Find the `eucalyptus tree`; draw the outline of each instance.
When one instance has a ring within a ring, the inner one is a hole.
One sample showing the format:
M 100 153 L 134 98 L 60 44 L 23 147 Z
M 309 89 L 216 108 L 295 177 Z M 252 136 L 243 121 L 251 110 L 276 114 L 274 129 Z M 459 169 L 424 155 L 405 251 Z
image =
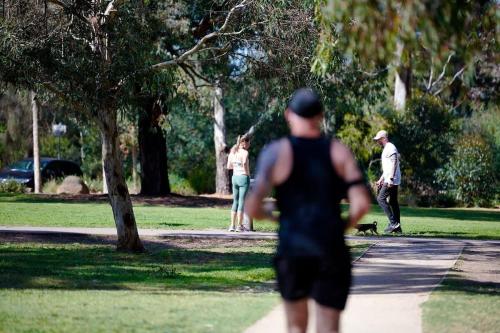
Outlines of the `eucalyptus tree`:
M 411 97 L 415 63 L 426 64 L 425 82 L 421 90 L 437 95 L 457 80 L 471 64 L 475 56 L 485 43 L 497 42 L 498 1 L 468 1 L 423 0 L 413 1 L 394 0 L 386 1 L 368 1 L 317 0 L 317 17 L 322 27 L 321 39 L 317 52 L 318 57 L 314 69 L 319 72 L 324 72 L 325 64 L 332 60 L 331 56 L 336 49 L 359 59 L 366 68 L 382 68 L 389 66 L 394 67 L 394 103 L 397 109 L 403 109 L 407 98 Z
M 20 86 L 47 90 L 77 112 L 92 118 L 100 129 L 103 145 L 103 162 L 110 203 L 113 211 L 118 238 L 117 249 L 142 252 L 143 246 L 138 234 L 135 218 L 121 163 L 117 119 L 120 108 L 126 105 L 136 90 L 137 85 L 144 83 L 144 77 L 161 70 L 174 70 L 207 48 L 212 40 L 225 36 L 237 35 L 241 30 L 234 30 L 238 22 L 235 18 L 246 6 L 249 1 L 224 1 L 225 14 L 221 22 L 214 23 L 212 30 L 193 40 L 192 44 L 178 49 L 178 54 L 169 53 L 163 54 L 163 61 L 156 62 L 150 55 L 158 45 L 150 37 L 159 22 L 166 24 L 173 35 L 179 29 L 178 22 L 160 18 L 145 21 L 142 11 L 153 10 L 162 5 L 170 11 L 176 12 L 176 2 L 172 1 L 66 0 L 6 0 L 1 3 L 0 38 L 0 80 Z

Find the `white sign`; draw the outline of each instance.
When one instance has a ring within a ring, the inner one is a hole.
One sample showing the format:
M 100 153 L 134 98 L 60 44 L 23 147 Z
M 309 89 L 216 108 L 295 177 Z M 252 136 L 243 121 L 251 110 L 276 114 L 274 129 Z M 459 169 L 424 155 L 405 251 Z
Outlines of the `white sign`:
M 66 125 L 60 123 L 58 124 L 53 124 L 52 127 L 53 135 L 57 137 L 59 137 L 65 134 L 66 132 Z

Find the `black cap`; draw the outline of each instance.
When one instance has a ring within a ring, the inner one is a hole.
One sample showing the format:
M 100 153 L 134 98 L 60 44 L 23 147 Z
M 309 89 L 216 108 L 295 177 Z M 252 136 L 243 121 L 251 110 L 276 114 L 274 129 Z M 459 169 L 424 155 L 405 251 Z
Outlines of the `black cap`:
M 310 118 L 315 116 L 319 114 L 323 111 L 323 106 L 319 96 L 313 89 L 309 88 L 300 88 L 295 91 L 290 98 L 288 104 L 288 108 L 298 115 L 305 118 Z

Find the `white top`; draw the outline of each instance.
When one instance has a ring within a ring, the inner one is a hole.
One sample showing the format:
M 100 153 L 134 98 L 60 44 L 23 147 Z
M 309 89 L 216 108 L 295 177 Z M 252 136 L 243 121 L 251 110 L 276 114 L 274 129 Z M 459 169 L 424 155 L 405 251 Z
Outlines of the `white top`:
M 395 145 L 390 142 L 387 142 L 384 147 L 381 157 L 384 183 L 387 183 L 395 185 L 400 185 L 401 181 L 400 164 L 400 156 Z M 396 169 L 394 173 L 394 162 L 397 158 Z M 393 182 L 390 178 L 394 178 Z
M 247 162 L 248 158 L 248 153 L 240 150 L 237 153 L 229 155 L 229 161 L 231 164 L 233 168 L 233 175 L 248 175 L 246 169 L 245 163 Z

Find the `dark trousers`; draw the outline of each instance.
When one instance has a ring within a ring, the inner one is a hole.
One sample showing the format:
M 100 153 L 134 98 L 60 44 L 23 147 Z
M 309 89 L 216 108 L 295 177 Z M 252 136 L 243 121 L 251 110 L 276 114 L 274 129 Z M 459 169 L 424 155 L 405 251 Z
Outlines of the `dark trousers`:
M 398 186 L 394 185 L 390 187 L 386 184 L 384 184 L 379 191 L 377 196 L 377 200 L 380 206 L 384 211 L 388 218 L 390 223 L 393 224 L 400 223 L 400 210 L 398 200 Z M 387 202 L 387 198 L 389 198 L 389 202 Z

